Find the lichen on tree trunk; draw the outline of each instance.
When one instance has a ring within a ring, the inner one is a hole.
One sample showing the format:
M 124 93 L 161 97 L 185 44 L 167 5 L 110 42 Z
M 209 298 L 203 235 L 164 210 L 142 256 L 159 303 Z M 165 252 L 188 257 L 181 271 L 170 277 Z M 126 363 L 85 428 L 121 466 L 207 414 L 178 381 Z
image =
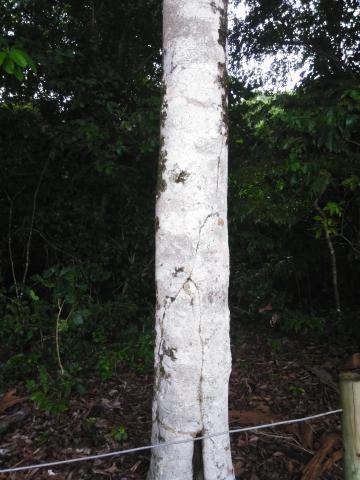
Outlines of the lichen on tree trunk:
M 153 443 L 159 443 L 190 439 L 228 429 L 228 381 L 231 368 L 228 299 L 229 263 L 227 220 L 227 125 L 226 30 L 227 6 L 225 0 L 164 0 L 164 95 L 161 119 L 161 145 L 156 212 L 156 284 L 157 298 L 156 321 L 155 378 L 153 409 Z M 229 480 L 234 478 L 231 459 L 229 435 L 203 440 L 197 449 L 202 459 L 194 462 L 194 442 L 153 449 L 148 480 L 190 480 L 203 478 L 207 480 Z M 202 470 L 195 472 L 194 463 Z

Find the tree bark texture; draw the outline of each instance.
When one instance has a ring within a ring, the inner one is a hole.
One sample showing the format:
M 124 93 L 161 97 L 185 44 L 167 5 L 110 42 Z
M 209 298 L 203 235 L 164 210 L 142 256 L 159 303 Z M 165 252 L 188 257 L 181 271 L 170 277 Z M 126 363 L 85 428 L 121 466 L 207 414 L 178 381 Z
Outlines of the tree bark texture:
M 231 367 L 228 298 L 229 264 L 227 221 L 227 139 L 226 42 L 227 0 L 163 0 L 164 78 L 164 94 L 161 119 L 161 145 L 156 213 L 156 284 L 157 292 L 156 325 L 155 374 L 152 442 L 159 443 L 193 439 L 198 436 L 228 430 L 228 381 Z M 148 480 L 227 480 L 234 479 L 228 434 L 199 442 L 194 456 L 194 442 L 153 449 Z
M 340 376 L 341 398 L 342 407 L 343 411 L 342 416 L 342 435 L 344 452 L 345 480 L 360 480 L 360 374 L 356 372 L 342 372 Z

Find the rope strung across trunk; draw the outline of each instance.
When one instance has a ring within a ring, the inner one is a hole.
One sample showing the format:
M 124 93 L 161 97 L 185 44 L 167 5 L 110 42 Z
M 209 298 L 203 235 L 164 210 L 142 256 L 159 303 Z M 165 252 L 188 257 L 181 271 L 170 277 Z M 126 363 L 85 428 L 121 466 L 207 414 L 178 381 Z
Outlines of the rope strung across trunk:
M 338 409 L 306 417 L 296 419 L 280 421 L 251 427 L 239 428 L 197 437 L 191 439 L 179 440 L 170 442 L 151 445 L 117 451 L 64 460 L 18 467 L 4 469 L 0 469 L 0 473 L 9 473 L 23 471 L 69 464 L 92 460 L 118 456 L 162 447 L 183 444 L 208 439 L 215 437 L 237 433 L 252 431 L 285 425 L 299 423 L 335 414 L 341 413 L 343 409 Z

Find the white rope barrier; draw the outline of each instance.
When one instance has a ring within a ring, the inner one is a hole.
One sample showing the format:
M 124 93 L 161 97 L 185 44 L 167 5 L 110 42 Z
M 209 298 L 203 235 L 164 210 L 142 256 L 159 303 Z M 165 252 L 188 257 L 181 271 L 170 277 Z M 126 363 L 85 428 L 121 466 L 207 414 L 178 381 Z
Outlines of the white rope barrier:
M 170 442 L 151 445 L 111 452 L 59 461 L 54 461 L 45 463 L 16 467 L 12 468 L 0 469 L 0 473 L 9 473 L 57 466 L 76 463 L 80 462 L 106 458 L 115 456 L 119 456 L 132 453 L 163 447 L 189 443 L 192 442 L 209 439 L 214 437 L 238 433 L 253 431 L 261 429 L 272 428 L 285 425 L 299 423 L 335 414 L 341 413 L 343 409 L 338 409 L 306 417 L 296 419 L 280 421 L 251 427 L 233 429 L 225 431 L 197 437 L 191 439 L 179 440 Z

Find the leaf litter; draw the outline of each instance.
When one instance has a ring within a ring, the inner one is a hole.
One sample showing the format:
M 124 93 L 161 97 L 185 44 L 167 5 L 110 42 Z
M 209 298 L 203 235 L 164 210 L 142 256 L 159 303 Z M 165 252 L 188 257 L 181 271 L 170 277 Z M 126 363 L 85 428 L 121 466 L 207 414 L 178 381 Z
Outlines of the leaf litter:
M 73 458 L 146 445 L 150 443 L 151 421 L 152 377 L 150 373 L 137 374 L 126 366 L 120 366 L 114 379 L 104 382 L 95 376 L 88 378 L 87 392 L 84 396 L 71 400 L 69 410 L 57 416 L 38 410 L 27 398 L 13 390 L 0 397 L 0 425 L 12 416 L 24 412 L 29 412 L 9 426 L 0 437 L 0 468 Z M 247 330 L 236 334 L 232 349 L 233 363 L 229 394 L 229 417 L 231 429 L 296 418 L 339 408 L 337 377 L 344 362 L 358 365 L 359 356 L 354 345 L 342 346 L 311 341 L 282 339 L 273 349 L 267 338 L 273 333 Z M 245 480 L 339 480 L 343 478 L 340 421 L 338 414 L 309 422 L 237 434 L 231 436 L 234 468 L 237 478 Z M 59 480 L 137 480 L 146 478 L 150 453 L 146 452 L 56 467 L 0 475 L 0 480 L 54 479 Z

